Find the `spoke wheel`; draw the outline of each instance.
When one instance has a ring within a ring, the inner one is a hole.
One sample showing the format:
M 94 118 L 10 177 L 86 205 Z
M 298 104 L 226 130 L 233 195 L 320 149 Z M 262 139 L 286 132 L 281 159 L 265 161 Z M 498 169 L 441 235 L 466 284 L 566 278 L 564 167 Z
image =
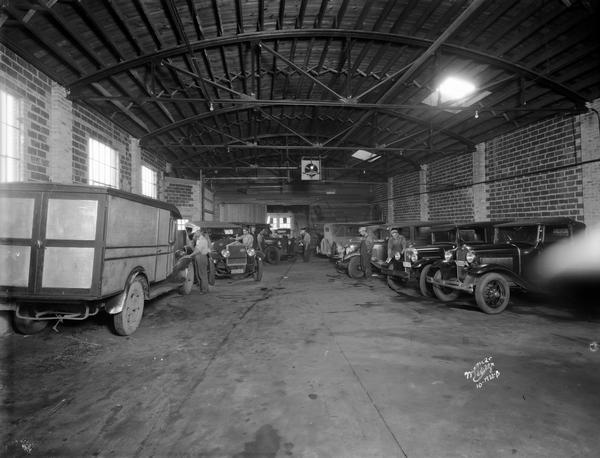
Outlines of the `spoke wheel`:
M 482 276 L 476 284 L 475 293 L 475 297 L 477 304 L 482 311 L 489 314 L 498 314 L 505 310 L 508 305 L 510 297 L 510 288 L 507 281 L 502 275 L 495 273 L 489 273 Z
M 113 323 L 117 334 L 123 336 L 132 334 L 138 327 L 142 318 L 144 306 L 144 287 L 140 278 L 136 278 L 129 286 L 123 309 L 123 310 L 113 316 Z
M 426 279 L 428 275 L 430 275 L 432 265 L 427 265 L 420 271 L 419 282 L 419 289 L 422 295 L 426 297 L 434 297 L 433 289 L 431 284 L 427 283 Z
M 450 302 L 455 300 L 460 296 L 460 291 L 451 288 L 438 286 L 439 285 L 431 284 L 432 288 L 435 295 L 440 301 L 445 302 Z M 442 280 L 442 274 L 441 270 L 437 270 L 435 273 L 433 278 L 436 280 Z

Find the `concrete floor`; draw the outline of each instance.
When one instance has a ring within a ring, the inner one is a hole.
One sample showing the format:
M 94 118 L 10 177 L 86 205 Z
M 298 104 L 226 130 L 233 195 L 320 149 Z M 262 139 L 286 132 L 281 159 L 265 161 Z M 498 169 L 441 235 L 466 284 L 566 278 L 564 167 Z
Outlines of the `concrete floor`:
M 267 266 L 263 282 L 220 280 L 209 295 L 180 296 L 174 293 L 148 303 L 140 329 L 128 339 L 111 334 L 103 318 L 61 325 L 36 336 L 11 335 L 0 338 L 2 349 L 2 440 L 0 455 L 85 456 L 330 457 L 598 457 L 600 446 L 600 351 L 589 344 L 600 339 L 600 313 L 581 304 L 548 305 L 532 296 L 516 295 L 506 313 L 494 317 L 479 312 L 469 298 L 450 306 L 422 298 L 409 288 L 397 295 L 378 278 L 359 282 L 337 272 L 327 260 L 315 258 L 308 265 L 301 262 Z M 497 377 L 478 386 L 464 375 L 486 357 Z

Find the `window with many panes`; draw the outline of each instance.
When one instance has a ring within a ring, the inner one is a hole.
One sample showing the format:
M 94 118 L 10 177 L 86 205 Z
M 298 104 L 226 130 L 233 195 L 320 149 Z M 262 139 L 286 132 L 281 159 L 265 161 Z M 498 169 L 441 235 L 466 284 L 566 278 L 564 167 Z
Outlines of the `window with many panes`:
M 21 100 L 3 91 L 0 91 L 0 182 L 22 181 L 23 146 L 21 108 L 22 103 Z
M 117 151 L 102 143 L 90 137 L 88 144 L 89 160 L 89 184 L 117 188 L 119 187 L 119 156 Z
M 156 198 L 157 196 L 157 172 L 145 166 L 141 166 L 142 176 L 142 194 L 149 197 Z

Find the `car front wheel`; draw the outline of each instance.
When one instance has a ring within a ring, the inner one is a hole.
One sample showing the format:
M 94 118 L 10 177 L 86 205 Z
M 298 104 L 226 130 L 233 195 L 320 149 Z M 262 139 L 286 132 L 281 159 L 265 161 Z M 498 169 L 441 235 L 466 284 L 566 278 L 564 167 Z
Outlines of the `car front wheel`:
M 19 317 L 15 315 L 13 321 L 14 328 L 20 333 L 25 335 L 29 335 L 38 333 L 44 330 L 48 325 L 48 320 L 35 320 L 27 319 Z
M 440 301 L 445 302 L 450 302 L 455 300 L 460 296 L 460 291 L 451 288 L 439 286 L 435 284 L 432 284 L 432 288 L 435 295 Z M 437 281 L 442 280 L 442 274 L 441 270 L 437 270 L 435 273 L 433 278 Z
M 497 314 L 505 310 L 508 305 L 510 297 L 510 288 L 508 282 L 501 274 L 495 273 L 489 273 L 482 276 L 477 283 L 475 289 L 475 296 L 476 302 L 480 309 L 486 313 L 491 314 Z
M 364 277 L 364 273 L 361 267 L 360 262 L 361 261 L 360 256 L 355 256 L 350 259 L 350 260 L 348 264 L 348 274 L 351 278 L 356 279 Z
M 420 272 L 419 281 L 419 289 L 422 295 L 426 297 L 434 297 L 433 289 L 431 284 L 426 282 L 427 277 L 430 273 L 432 266 L 427 264 Z
M 270 247 L 266 249 L 265 257 L 267 262 L 271 264 L 278 264 L 280 260 L 280 254 L 278 249 L 274 247 Z

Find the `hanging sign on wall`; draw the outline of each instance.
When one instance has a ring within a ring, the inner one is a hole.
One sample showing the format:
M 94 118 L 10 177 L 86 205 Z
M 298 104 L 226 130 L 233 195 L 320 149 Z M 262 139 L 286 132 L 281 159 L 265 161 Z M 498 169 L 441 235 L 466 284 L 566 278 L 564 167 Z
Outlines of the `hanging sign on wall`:
M 321 180 L 321 163 L 320 159 L 303 158 L 301 161 L 301 180 L 307 180 L 314 181 Z

